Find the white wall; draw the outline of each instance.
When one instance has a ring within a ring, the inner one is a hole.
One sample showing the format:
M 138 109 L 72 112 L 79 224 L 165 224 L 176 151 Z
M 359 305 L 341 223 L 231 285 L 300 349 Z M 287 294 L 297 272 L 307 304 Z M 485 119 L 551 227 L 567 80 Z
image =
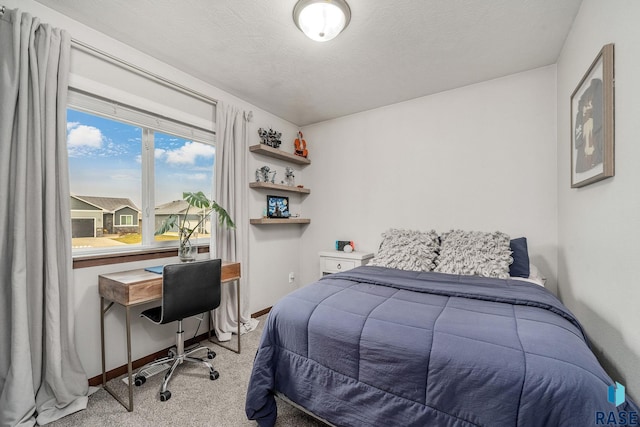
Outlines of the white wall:
M 10 9 L 17 8 L 36 16 L 43 22 L 69 31 L 72 37 L 168 79 L 226 103 L 253 112 L 253 120 L 249 125 L 250 145 L 259 143 L 258 128 L 273 128 L 283 133 L 283 147 L 293 151 L 293 141 L 298 130 L 294 125 L 229 94 L 150 57 L 52 10 L 32 0 L 7 0 L 1 3 Z M 251 295 L 244 294 L 243 303 L 249 305 L 249 312 L 253 313 L 272 305 L 293 288 L 286 280 L 289 272 L 299 273 L 299 241 L 302 231 L 300 227 L 290 228 L 259 229 L 250 225 L 250 252 L 252 260 L 249 266 L 242 265 L 242 274 L 248 281 Z M 80 358 L 89 378 L 101 373 L 100 356 L 99 300 L 97 283 L 99 274 L 175 262 L 178 258 L 168 258 L 74 270 L 76 342 Z M 174 342 L 175 326 L 170 324 L 160 327 L 138 318 L 138 313 L 149 306 L 143 306 L 132 309 L 133 348 L 131 353 L 134 360 L 169 346 Z M 126 359 L 123 310 L 116 308 L 107 317 L 107 370 L 126 364 Z M 263 196 L 252 191 L 249 202 L 249 207 L 252 217 L 259 217 L 266 202 Z M 279 170 L 279 178 L 284 176 L 284 166 L 250 154 L 250 180 L 255 175 L 251 172 L 259 165 L 269 164 Z M 190 337 L 194 333 L 197 322 L 191 319 L 185 325 L 186 336 Z M 297 170 L 296 179 L 303 180 L 303 171 Z M 100 74 L 94 77 L 100 84 Z M 292 201 L 298 203 L 293 196 Z
M 312 192 L 303 205 L 313 220 L 303 236 L 301 268 L 304 283 L 317 278 L 319 269 L 318 251 L 332 249 L 336 240 L 354 240 L 357 249 L 376 252 L 382 232 L 391 227 L 444 231 L 453 228 L 487 231 L 501 230 L 515 237 L 528 237 L 532 259 L 549 279 L 548 287 L 555 291 L 557 222 L 556 169 L 556 115 L 555 66 L 550 66 L 309 126 L 304 130 L 313 163 L 306 172 L 305 179 Z
M 638 328 L 640 324 L 640 289 L 637 272 L 638 252 L 635 248 L 640 238 L 640 200 L 638 189 L 640 178 L 638 163 L 640 156 L 640 128 L 638 124 L 640 105 L 637 98 L 640 94 L 640 61 L 639 52 L 640 28 L 637 24 L 640 14 L 640 2 L 622 0 L 610 1 L 584 0 L 557 64 L 558 134 L 558 291 L 563 301 L 579 318 L 592 342 L 593 348 L 605 368 L 614 379 L 627 386 L 627 390 L 636 400 L 640 398 L 640 334 Z M 570 96 L 602 47 L 609 43 L 615 43 L 615 177 L 578 189 L 570 189 Z

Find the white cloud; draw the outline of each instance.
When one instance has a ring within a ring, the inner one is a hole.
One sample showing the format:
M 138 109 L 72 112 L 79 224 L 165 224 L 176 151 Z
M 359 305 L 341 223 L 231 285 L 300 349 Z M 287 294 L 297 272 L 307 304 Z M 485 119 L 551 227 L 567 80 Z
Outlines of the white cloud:
M 69 130 L 67 138 L 67 143 L 69 147 L 80 147 L 101 148 L 103 142 L 105 138 L 100 130 L 94 126 L 81 125 L 77 123 L 68 123 L 68 128 Z
M 166 154 L 166 162 L 172 164 L 195 164 L 196 158 L 199 157 L 210 158 L 214 156 L 216 150 L 211 146 L 206 144 L 189 141 L 185 143 L 183 146 L 175 150 L 168 150 L 161 154 Z M 158 157 L 158 153 L 156 150 L 156 157 Z
M 204 173 L 193 173 L 189 174 L 172 174 L 171 176 L 176 180 L 202 181 L 204 181 L 208 179 L 211 179 L 211 175 Z

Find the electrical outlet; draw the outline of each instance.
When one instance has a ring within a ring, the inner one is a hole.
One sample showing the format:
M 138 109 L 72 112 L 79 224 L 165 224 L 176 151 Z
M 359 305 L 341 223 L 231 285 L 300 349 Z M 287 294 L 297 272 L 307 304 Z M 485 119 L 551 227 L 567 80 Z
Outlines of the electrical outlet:
M 293 283 L 295 279 L 295 277 L 294 272 L 290 272 L 289 275 L 288 280 L 289 278 L 289 283 Z

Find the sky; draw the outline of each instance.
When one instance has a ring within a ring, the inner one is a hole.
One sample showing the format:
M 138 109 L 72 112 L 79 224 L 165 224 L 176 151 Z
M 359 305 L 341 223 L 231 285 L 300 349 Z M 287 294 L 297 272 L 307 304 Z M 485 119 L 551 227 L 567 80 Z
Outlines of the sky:
M 141 210 L 142 144 L 142 128 L 74 110 L 67 109 L 67 140 L 69 157 L 70 187 L 72 195 L 119 197 L 130 198 Z M 171 201 L 181 199 L 184 191 L 202 191 L 211 196 L 215 150 L 213 146 L 166 134 L 154 132 L 155 206 Z

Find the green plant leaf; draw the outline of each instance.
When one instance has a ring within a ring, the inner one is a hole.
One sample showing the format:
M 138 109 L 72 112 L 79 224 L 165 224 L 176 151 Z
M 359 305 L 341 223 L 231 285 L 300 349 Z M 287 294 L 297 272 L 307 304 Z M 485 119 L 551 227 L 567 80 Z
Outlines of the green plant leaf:
M 178 215 L 172 214 L 164 220 L 159 228 L 155 231 L 154 235 L 161 235 L 173 229 L 175 226 L 178 219 Z
M 215 211 L 218 217 L 218 221 L 219 225 L 231 229 L 235 228 L 235 225 L 233 221 L 226 210 L 219 205 L 214 201 L 212 201 L 212 205 L 211 207 L 213 211 Z
M 209 208 L 211 205 L 211 201 L 207 197 L 201 190 L 196 193 L 190 192 L 183 192 L 183 199 L 190 205 L 199 208 Z

